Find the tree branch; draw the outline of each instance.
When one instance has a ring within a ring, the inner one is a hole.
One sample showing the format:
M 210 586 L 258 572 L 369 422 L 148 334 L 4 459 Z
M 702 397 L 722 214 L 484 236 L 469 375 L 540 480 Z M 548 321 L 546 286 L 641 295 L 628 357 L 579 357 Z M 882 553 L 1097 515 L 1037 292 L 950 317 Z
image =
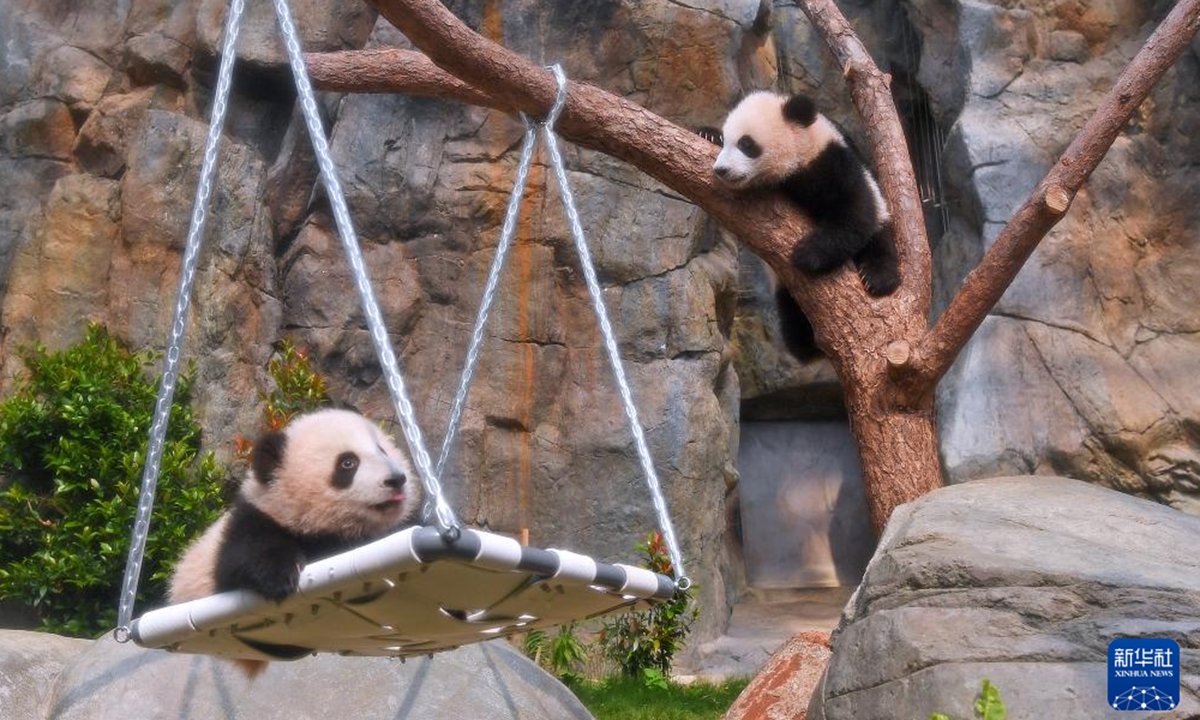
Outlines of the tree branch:
M 504 97 L 467 83 L 438 67 L 420 52 L 391 48 L 369 50 L 305 54 L 305 62 L 312 81 L 318 89 L 335 92 L 374 93 L 393 93 L 449 99 L 477 106 L 493 108 L 509 113 L 517 113 L 518 107 Z
M 931 299 L 931 256 L 922 207 L 905 136 L 890 88 L 891 76 L 882 73 L 867 50 L 833 0 L 798 0 L 797 4 L 823 37 L 841 68 L 869 138 L 874 169 L 894 222 L 897 246 L 902 263 L 903 289 L 917 294 L 919 301 L 917 313 L 928 316 Z
M 866 315 L 862 305 L 884 305 L 868 299 L 855 273 L 844 271 L 818 277 L 802 276 L 789 261 L 794 244 L 811 230 L 810 221 L 779 193 L 735 193 L 715 183 L 711 169 L 717 149 L 690 129 L 682 128 L 636 104 L 585 83 L 569 82 L 566 103 L 554 130 L 567 140 L 627 162 L 697 204 L 772 266 L 814 322 L 820 343 L 829 349 L 836 367 L 839 353 L 832 346 L 855 347 L 846 337 L 830 338 L 842 319 Z M 557 90 L 552 73 L 474 32 L 440 3 L 427 0 L 368 0 L 421 51 L 383 50 L 307 55 L 306 60 L 316 88 L 346 92 L 392 92 L 448 98 L 507 112 L 521 111 L 538 118 L 547 114 Z
M 1025 202 L 1011 218 L 979 265 L 972 271 L 932 330 L 925 336 L 904 365 L 893 367 L 893 377 L 901 387 L 908 386 L 911 391 L 931 390 L 948 369 L 1045 235 L 1065 214 L 1074 196 L 1093 172 L 1149 92 L 1188 47 L 1200 24 L 1200 0 L 1180 0 L 1130 63 L 1079 134 Z

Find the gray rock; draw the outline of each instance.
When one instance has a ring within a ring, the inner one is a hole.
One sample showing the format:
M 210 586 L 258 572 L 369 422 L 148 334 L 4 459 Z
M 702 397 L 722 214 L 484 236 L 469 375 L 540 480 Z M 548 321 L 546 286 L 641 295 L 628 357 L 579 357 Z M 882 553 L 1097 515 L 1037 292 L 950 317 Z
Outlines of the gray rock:
M 1200 560 L 1193 550 L 1200 541 L 1200 518 L 1077 481 L 1050 477 L 1013 477 L 983 480 L 943 489 L 899 509 L 889 522 L 861 586 L 850 601 L 834 637 L 833 654 L 821 692 L 808 708 L 812 720 L 923 718 L 935 711 L 962 718 L 974 716 L 971 704 L 984 678 L 999 686 L 1011 719 L 1189 718 L 1200 711 Z M 1106 652 L 1109 641 L 1119 637 L 1169 637 L 1183 648 L 1183 700 L 1175 713 L 1127 713 L 1110 710 L 1106 700 Z
M 139 89 L 127 94 L 107 96 L 97 104 L 80 129 L 72 151 L 78 164 L 90 173 L 104 177 L 119 177 L 126 167 L 131 141 L 140 138 L 147 110 L 153 107 L 157 109 L 179 109 L 182 99 L 178 93 L 168 88 L 151 87 Z
M 984 98 L 995 98 L 1017 77 L 1023 72 L 1026 62 L 1034 55 L 1035 31 L 1033 13 L 1020 9 L 1008 9 L 986 2 L 964 0 L 960 3 L 959 30 L 962 47 L 971 49 L 973 56 L 968 82 L 972 94 Z
M 497 641 L 403 662 L 385 658 L 346 658 L 324 655 L 289 663 L 274 663 L 252 682 L 230 664 L 213 658 L 140 649 L 105 637 L 95 642 L 62 672 L 46 705 L 46 715 L 6 716 L 12 720 L 125 720 L 129 718 L 175 718 L 179 720 L 214 720 L 232 718 L 255 718 L 261 720 L 323 720 L 327 718 L 354 718 L 364 720 L 488 718 L 587 720 L 592 716 L 564 686 L 505 642 Z
M 71 105 L 78 105 L 89 109 L 99 101 L 113 80 L 113 69 L 93 54 L 78 47 L 64 45 L 49 52 L 45 57 L 41 80 L 37 87 L 41 95 L 57 98 Z
M 197 0 L 182 2 L 170 0 L 134 0 L 125 30 L 128 38 L 125 44 L 127 72 L 136 84 L 145 85 L 164 84 L 183 89 L 188 84 L 184 74 L 191 61 L 195 43 L 195 22 L 197 11 Z
M 39 328 L 49 326 L 57 328 L 61 334 L 45 340 L 51 350 L 60 349 L 83 334 L 96 309 L 108 305 L 111 288 L 104 275 L 97 273 L 97 268 L 110 268 L 120 229 L 119 188 L 117 182 L 84 174 L 72 174 L 64 177 L 55 185 L 46 202 L 44 214 L 36 226 L 30 241 L 22 245 L 14 260 L 11 284 L 4 300 L 2 316 L 6 332 L 2 346 L 6 355 L 12 355 L 14 349 L 39 340 Z
M 1061 61 L 1077 63 L 1086 61 L 1091 56 L 1090 49 L 1085 36 L 1081 33 L 1074 31 L 1056 31 L 1049 34 L 1049 54 L 1052 59 Z
M 40 720 L 45 717 L 44 708 L 56 679 L 62 671 L 75 657 L 90 647 L 91 641 L 61 637 L 47 633 L 0 629 L 0 704 L 5 720 Z
M 62 102 L 49 98 L 35 100 L 18 105 L 0 117 L 0 152 L 11 158 L 45 158 L 63 162 L 69 159 L 75 131 L 69 108 Z
M 334 2 L 300 0 L 289 3 L 302 48 L 307 52 L 334 51 L 362 47 L 375 23 L 376 13 L 361 0 L 341 0 Z M 247 3 L 239 33 L 237 50 L 239 59 L 254 67 L 265 68 L 285 65 L 286 56 L 272 3 Z M 209 57 L 217 55 L 222 39 L 228 3 L 217 0 L 199 0 L 196 25 L 200 49 Z

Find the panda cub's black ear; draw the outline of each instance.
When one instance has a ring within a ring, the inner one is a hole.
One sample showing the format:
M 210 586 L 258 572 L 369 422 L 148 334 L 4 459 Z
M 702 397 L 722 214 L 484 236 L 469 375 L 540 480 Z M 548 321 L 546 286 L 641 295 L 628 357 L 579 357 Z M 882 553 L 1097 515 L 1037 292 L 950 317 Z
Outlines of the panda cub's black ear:
M 811 126 L 815 122 L 817 115 L 816 105 L 811 97 L 801 94 L 789 96 L 783 107 L 783 114 L 785 119 L 805 127 Z
M 267 485 L 273 482 L 276 471 L 282 462 L 286 448 L 286 435 L 281 431 L 272 431 L 261 436 L 255 444 L 251 456 L 251 466 L 257 480 L 263 485 Z

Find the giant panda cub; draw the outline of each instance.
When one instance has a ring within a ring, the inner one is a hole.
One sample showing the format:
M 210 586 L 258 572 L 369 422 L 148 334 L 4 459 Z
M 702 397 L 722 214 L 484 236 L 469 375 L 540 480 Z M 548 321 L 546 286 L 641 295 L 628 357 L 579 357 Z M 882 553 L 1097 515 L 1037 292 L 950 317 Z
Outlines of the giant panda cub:
M 746 95 L 727 116 L 718 138 L 710 131 L 700 134 L 723 146 L 712 168 L 718 180 L 734 190 L 781 190 L 813 222 L 814 230 L 796 244 L 791 259 L 796 268 L 811 274 L 830 272 L 852 259 L 869 295 L 886 296 L 895 291 L 901 281 L 889 212 L 874 178 L 836 125 L 817 110 L 814 101 L 806 95 L 786 96 L 764 90 Z M 777 289 L 786 340 L 790 348 L 801 357 L 812 352 L 812 330 L 784 288 Z
M 250 469 L 231 508 L 194 542 L 176 565 L 169 584 L 169 601 L 177 603 L 235 589 L 250 589 L 272 600 L 280 600 L 297 590 L 301 569 L 310 562 L 332 556 L 417 522 L 421 498 L 420 483 L 408 482 L 413 476 L 410 461 L 374 423 L 353 411 L 329 409 L 298 416 L 282 430 L 264 434 L 253 447 Z M 251 678 L 265 667 L 264 661 L 237 661 Z

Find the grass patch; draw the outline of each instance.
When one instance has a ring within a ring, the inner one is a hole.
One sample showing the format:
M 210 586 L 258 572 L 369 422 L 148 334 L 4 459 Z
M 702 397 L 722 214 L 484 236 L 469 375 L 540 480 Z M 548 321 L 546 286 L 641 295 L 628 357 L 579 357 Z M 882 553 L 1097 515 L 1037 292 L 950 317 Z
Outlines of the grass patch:
M 685 685 L 671 683 L 665 688 L 646 687 L 639 678 L 615 677 L 598 682 L 582 681 L 570 684 L 570 688 L 594 716 L 598 720 L 719 720 L 748 683 L 748 679 L 735 679 L 716 684 L 701 682 Z

